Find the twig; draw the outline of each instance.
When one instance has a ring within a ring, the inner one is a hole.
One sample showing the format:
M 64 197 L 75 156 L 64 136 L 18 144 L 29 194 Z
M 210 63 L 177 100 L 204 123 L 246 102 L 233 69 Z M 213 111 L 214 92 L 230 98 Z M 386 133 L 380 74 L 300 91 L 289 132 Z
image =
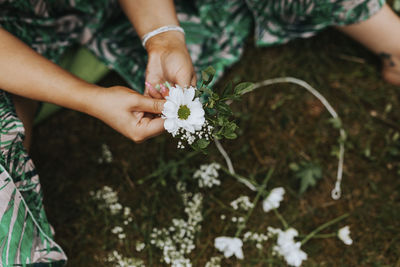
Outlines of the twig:
M 214 138 L 215 143 L 217 147 L 217 148 L 224 158 L 226 162 L 230 173 L 235 174 L 235 170 L 234 170 L 232 162 L 229 156 L 222 146 L 218 139 L 216 138 Z
M 339 119 L 339 116 L 327 100 L 319 92 L 306 82 L 302 80 L 296 78 L 290 77 L 282 77 L 270 79 L 260 82 L 254 84 L 254 87 L 251 88 L 242 92 L 242 95 L 253 91 L 261 87 L 268 86 L 273 84 L 284 83 L 292 83 L 301 86 L 317 98 L 325 107 L 334 119 Z M 341 197 L 341 184 L 343 173 L 344 151 L 345 153 L 344 143 L 345 137 L 346 139 L 346 134 L 343 128 L 340 128 L 340 136 L 342 140 L 339 145 L 340 146 L 339 153 L 339 160 L 337 173 L 337 177 L 336 181 L 335 186 L 331 193 L 331 197 L 336 200 Z
M 225 167 L 221 166 L 221 170 L 222 170 L 226 173 L 235 178 L 241 183 L 243 184 L 251 190 L 253 191 L 257 191 L 256 185 L 255 187 L 250 181 L 249 182 L 246 178 L 239 175 L 231 172 L 227 169 Z
M 361 64 L 365 64 L 366 62 L 366 60 L 365 59 L 353 56 L 351 56 L 343 54 L 339 54 L 338 57 L 338 58 L 352 62 L 358 63 Z

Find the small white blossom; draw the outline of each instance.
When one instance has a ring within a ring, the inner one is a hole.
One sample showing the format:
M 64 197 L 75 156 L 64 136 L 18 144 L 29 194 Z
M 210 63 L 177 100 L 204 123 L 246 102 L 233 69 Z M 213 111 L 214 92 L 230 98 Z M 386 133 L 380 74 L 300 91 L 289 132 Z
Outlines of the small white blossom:
M 198 184 L 200 188 L 207 187 L 211 188 L 215 185 L 220 185 L 221 183 L 219 179 L 217 179 L 219 175 L 218 172 L 221 166 L 217 163 L 210 163 L 212 164 L 207 164 L 201 165 L 199 169 L 194 173 L 193 178 L 195 179 L 199 179 Z
M 110 231 L 114 234 L 118 234 L 123 232 L 123 228 L 119 226 L 116 226 Z
M 264 234 L 260 233 L 250 232 L 251 231 L 244 233 L 243 241 L 245 242 L 250 241 L 256 243 L 256 247 L 259 249 L 262 249 L 263 247 L 262 243 L 268 240 L 268 236 Z
M 285 231 L 280 230 L 282 229 L 277 229 L 269 227 L 268 230 L 269 233 L 274 235 L 277 234 L 278 236 L 277 241 L 277 245 L 273 247 L 274 252 L 278 253 L 279 255 L 283 256 L 288 265 L 292 266 L 299 267 L 303 261 L 307 259 L 307 254 L 300 249 L 302 243 L 298 242 L 295 242 L 294 238 L 299 234 L 295 228 L 290 228 Z
M 179 85 L 175 85 L 175 87 L 169 87 L 169 96 L 167 96 L 162 113 L 165 120 L 164 123 L 164 128 L 174 136 L 178 133 L 178 129 L 182 128 L 191 133 L 193 133 L 197 130 L 200 130 L 205 122 L 205 113 L 198 97 L 194 99 L 195 93 L 196 88 L 191 86 L 188 88 L 182 89 Z
M 338 234 L 338 238 L 343 241 L 343 243 L 347 245 L 351 245 L 353 242 L 353 241 L 350 236 L 350 230 L 349 226 L 342 227 L 344 228 L 339 229 Z
M 141 251 L 145 248 L 145 243 L 141 242 L 137 241 L 139 242 L 136 242 L 136 251 L 140 252 Z
M 254 207 L 254 204 L 250 201 L 248 196 L 240 196 L 240 197 L 230 203 L 230 204 L 235 210 L 242 209 L 246 211 Z
M 270 210 L 278 208 L 280 206 L 280 202 L 284 199 L 283 198 L 285 192 L 284 188 L 280 187 L 273 189 L 268 196 L 263 202 L 263 209 L 265 212 L 269 212 Z
M 151 238 L 150 243 L 162 250 L 163 256 L 163 260 L 165 263 L 175 267 L 188 267 L 192 266 L 190 260 L 184 257 L 195 249 L 195 237 L 201 228 L 201 222 L 203 219 L 202 212 L 202 206 L 203 198 L 200 193 L 194 194 L 186 191 L 186 184 L 179 182 L 176 187 L 182 198 L 184 205 L 184 210 L 188 218 L 187 220 L 174 218 L 170 227 L 160 229 L 154 228 L 150 236 Z
M 132 258 L 128 258 L 121 255 L 116 251 L 114 250 L 112 254 L 111 252 L 105 260 L 107 262 L 117 264 L 114 266 L 123 267 L 143 267 L 145 266 L 143 261 L 142 260 L 131 257 Z
M 241 239 L 234 237 L 236 238 L 221 236 L 223 237 L 217 237 L 214 242 L 214 245 L 216 249 L 222 252 L 223 252 L 225 257 L 228 258 L 234 255 L 239 259 L 243 259 L 244 257 L 242 249 L 243 243 Z
M 100 164 L 104 162 L 107 163 L 111 163 L 113 161 L 113 157 L 111 152 L 107 144 L 102 144 L 101 149 L 102 150 L 102 154 L 100 158 L 98 159 L 98 163 L 100 163 Z
M 102 208 L 108 208 L 110 211 L 112 215 L 114 215 L 118 213 L 122 210 L 122 206 L 118 201 L 118 196 L 117 192 L 112 189 L 112 188 L 108 186 L 104 186 L 104 187 L 96 192 L 91 191 L 90 194 L 93 198 L 94 199 L 102 202 L 103 203 L 99 203 L 99 207 Z
M 221 262 L 222 258 L 219 256 L 213 256 L 215 257 L 211 257 L 209 261 L 206 263 L 205 267 L 221 267 Z

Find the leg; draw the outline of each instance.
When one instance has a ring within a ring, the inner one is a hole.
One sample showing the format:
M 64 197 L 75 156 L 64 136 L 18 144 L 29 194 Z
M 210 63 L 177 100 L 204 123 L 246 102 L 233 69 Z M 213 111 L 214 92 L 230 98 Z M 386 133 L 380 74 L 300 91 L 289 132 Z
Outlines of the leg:
M 33 122 L 37 107 L 38 107 L 38 102 L 30 99 L 15 95 L 14 94 L 12 98 L 16 111 L 17 115 L 22 122 L 24 126 L 25 130 L 25 139 L 23 143 L 24 146 L 27 151 L 29 151 L 30 146 L 32 138 L 32 134 Z
M 384 79 L 390 83 L 400 86 L 400 19 L 391 9 L 386 3 L 379 12 L 365 21 L 355 24 L 337 28 L 361 43 L 375 53 L 380 56 L 383 62 L 383 68 L 382 72 Z

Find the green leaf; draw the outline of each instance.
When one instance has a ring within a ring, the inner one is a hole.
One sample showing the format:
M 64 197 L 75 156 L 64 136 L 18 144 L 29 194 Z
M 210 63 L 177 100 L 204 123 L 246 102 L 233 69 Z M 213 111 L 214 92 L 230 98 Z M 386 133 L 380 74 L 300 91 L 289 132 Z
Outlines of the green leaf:
M 206 106 L 205 111 L 208 116 L 215 116 L 217 114 L 217 110 L 213 108 L 209 108 L 207 107 Z
M 236 139 L 237 138 L 237 134 L 233 132 L 231 133 L 227 133 L 225 134 L 224 132 L 224 137 L 228 139 Z
M 222 94 L 222 98 L 224 98 L 228 96 L 229 94 L 233 93 L 233 85 L 231 81 L 225 86 L 225 87 Z
M 223 115 L 228 116 L 232 115 L 232 112 L 230 108 L 226 103 L 222 102 L 220 102 L 217 107 L 217 109 L 219 113 L 219 114 Z
M 210 66 L 208 67 L 201 72 L 202 76 L 203 83 L 207 85 L 208 84 L 210 83 L 215 75 L 216 71 L 215 70 L 212 66 Z
M 300 186 L 299 193 L 302 194 L 310 187 L 312 187 L 316 185 L 317 181 L 318 180 L 322 178 L 322 170 L 320 166 L 318 164 L 310 162 L 302 162 L 298 165 L 298 169 L 295 172 L 295 177 L 300 180 Z
M 201 139 L 200 139 L 195 142 L 196 146 L 200 149 L 205 149 L 210 143 L 210 141 L 203 138 Z
M 254 84 L 250 82 L 244 82 L 239 84 L 235 87 L 234 92 L 237 95 L 241 95 L 252 90 L 254 88 Z
M 342 123 L 340 119 L 341 118 L 336 117 L 338 118 L 331 118 L 329 119 L 329 123 L 331 123 L 334 128 L 338 129 L 342 128 Z

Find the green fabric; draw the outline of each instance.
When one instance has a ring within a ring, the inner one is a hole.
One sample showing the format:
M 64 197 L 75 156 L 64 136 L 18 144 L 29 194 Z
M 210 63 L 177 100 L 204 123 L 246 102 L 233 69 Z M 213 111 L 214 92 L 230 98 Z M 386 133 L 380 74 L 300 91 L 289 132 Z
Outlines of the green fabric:
M 76 75 L 90 82 L 96 82 L 110 69 L 117 71 L 135 91 L 143 92 L 146 64 L 146 52 L 133 28 L 119 7 L 117 0 L 0 0 L 0 26 L 12 33 L 45 57 L 61 65 Z M 225 69 L 238 61 L 242 53 L 245 41 L 248 37 L 253 35 L 258 46 L 266 46 L 284 43 L 292 39 L 308 37 L 331 25 L 346 25 L 362 21 L 379 11 L 383 4 L 383 0 L 201 0 L 195 1 L 175 0 L 179 20 L 186 33 L 187 46 L 197 71 L 211 65 L 216 69 L 217 77 L 221 77 Z M 23 147 L 24 129 L 21 122 L 16 116 L 12 101 L 5 92 L 0 90 L 0 262 L 5 266 L 63 266 L 66 261 L 66 256 L 60 247 L 56 244 L 42 204 L 42 193 L 38 176 L 32 162 Z M 42 119 L 58 107 L 45 105 L 37 120 Z M 75 51 L 67 50 L 73 46 L 85 47 Z
M 96 58 L 90 51 L 83 47 L 67 50 L 63 56 L 60 62 L 60 66 L 67 70 L 78 77 L 90 83 L 96 83 L 99 81 L 110 71 L 109 68 Z M 58 110 L 62 107 L 49 103 L 43 103 L 38 114 L 35 119 L 35 124 L 39 123 Z

